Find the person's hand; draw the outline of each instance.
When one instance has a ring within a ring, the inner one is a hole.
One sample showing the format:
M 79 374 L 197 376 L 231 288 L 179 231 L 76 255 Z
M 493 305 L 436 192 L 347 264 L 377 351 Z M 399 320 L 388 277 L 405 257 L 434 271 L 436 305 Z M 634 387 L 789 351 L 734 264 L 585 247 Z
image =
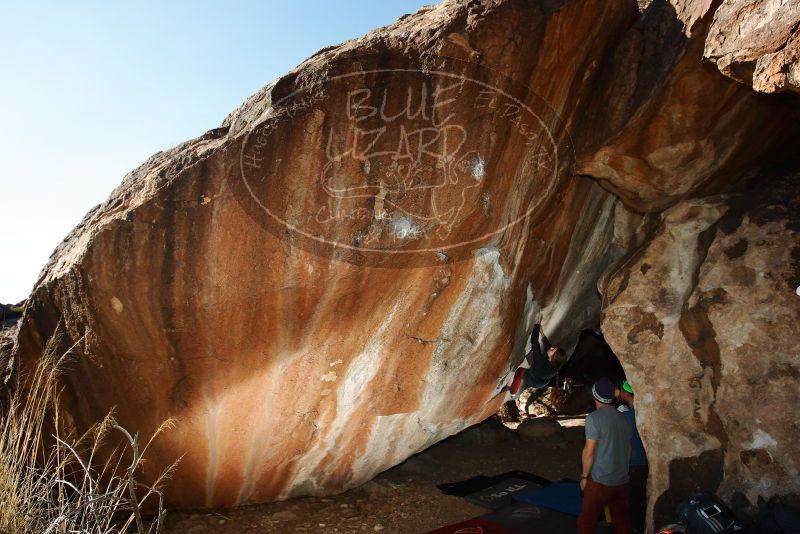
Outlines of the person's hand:
M 582 478 L 580 482 L 580 487 L 581 491 L 585 491 L 587 480 L 586 478 Z

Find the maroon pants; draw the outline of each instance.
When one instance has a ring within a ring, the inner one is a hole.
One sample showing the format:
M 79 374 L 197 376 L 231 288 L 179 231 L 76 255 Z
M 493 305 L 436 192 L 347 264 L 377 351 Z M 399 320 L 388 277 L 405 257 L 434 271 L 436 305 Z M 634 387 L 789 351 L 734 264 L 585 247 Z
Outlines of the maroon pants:
M 631 534 L 629 491 L 629 485 L 610 486 L 598 483 L 589 478 L 585 487 L 581 512 L 578 519 L 578 534 L 594 534 L 597 526 L 598 519 L 604 511 L 605 507 L 609 507 L 615 534 Z

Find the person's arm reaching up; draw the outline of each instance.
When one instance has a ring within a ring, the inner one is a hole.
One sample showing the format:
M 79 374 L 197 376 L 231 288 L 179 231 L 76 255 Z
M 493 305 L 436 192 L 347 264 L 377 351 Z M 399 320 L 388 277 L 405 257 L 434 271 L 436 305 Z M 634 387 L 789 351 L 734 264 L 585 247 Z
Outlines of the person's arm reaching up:
M 552 345 L 541 327 L 540 330 L 540 342 L 539 346 L 541 347 L 542 352 L 546 354 L 551 349 Z
M 533 351 L 541 352 L 541 346 L 540 337 L 541 325 L 537 323 L 534 327 L 530 337 L 531 345 Z

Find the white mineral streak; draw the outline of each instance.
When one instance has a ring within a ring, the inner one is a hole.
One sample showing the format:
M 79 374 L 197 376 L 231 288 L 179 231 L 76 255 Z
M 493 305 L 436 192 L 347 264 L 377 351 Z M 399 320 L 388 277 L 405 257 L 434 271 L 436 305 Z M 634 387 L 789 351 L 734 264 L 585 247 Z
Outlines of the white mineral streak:
M 482 157 L 478 157 L 473 163 L 471 167 L 471 173 L 473 177 L 476 181 L 480 181 L 485 175 L 485 162 Z
M 453 396 L 472 388 L 484 373 L 480 365 L 475 365 L 475 356 L 492 347 L 499 346 L 498 334 L 503 315 L 501 305 L 511 286 L 511 279 L 505 273 L 500 263 L 500 252 L 494 248 L 485 248 L 475 252 L 471 274 L 441 331 L 440 337 L 451 341 L 438 344 L 433 354 L 426 385 L 421 394 L 421 412 L 417 415 L 420 423 L 430 435 L 422 442 L 427 446 L 475 422 L 452 417 L 458 412 L 452 401 Z M 437 421 L 451 421 L 448 423 L 437 423 Z
M 482 375 L 481 365 L 475 365 L 475 356 L 482 352 L 484 346 L 494 346 L 502 315 L 500 305 L 512 284 L 500 265 L 500 252 L 496 249 L 483 249 L 476 251 L 470 276 L 440 333 L 440 339 L 450 341 L 437 344 L 420 397 L 419 410 L 411 413 L 378 417 L 371 431 L 366 450 L 359 460 L 359 466 L 368 467 L 360 477 L 362 481 L 443 439 L 477 422 L 474 418 L 459 418 L 453 400 L 472 388 Z M 386 448 L 390 441 L 399 445 Z
M 569 250 L 557 284 L 557 294 L 550 300 L 551 304 L 542 310 L 543 327 L 552 343 L 565 348 L 568 352 L 577 342 L 577 334 L 583 329 L 596 327 L 596 319 L 599 315 L 600 302 L 595 284 L 598 277 L 612 261 L 617 259 L 624 251 L 610 246 L 614 237 L 614 229 L 616 198 L 595 184 L 592 189 L 586 210 L 597 215 L 590 220 L 584 217 L 574 232 Z
M 252 493 L 256 480 L 261 473 L 264 465 L 269 465 L 272 459 L 278 451 L 273 441 L 275 428 L 281 424 L 281 412 L 275 409 L 280 395 L 286 391 L 282 389 L 282 379 L 287 368 L 302 358 L 303 353 L 297 353 L 285 358 L 278 358 L 285 363 L 267 369 L 262 373 L 255 375 L 249 382 L 235 389 L 239 395 L 259 400 L 252 420 L 254 427 L 258 429 L 254 434 L 250 446 L 245 449 L 247 453 L 243 464 L 242 474 L 243 482 L 237 498 L 237 505 L 246 502 Z M 212 465 L 209 465 L 209 474 L 212 470 Z M 209 496 L 207 492 L 207 501 Z
M 443 326 L 439 338 L 446 341 L 436 345 L 420 397 L 419 409 L 412 412 L 376 416 L 367 423 L 369 434 L 366 444 L 352 468 L 353 478 L 347 485 L 354 486 L 363 483 L 389 467 L 478 421 L 474 418 L 460 418 L 452 400 L 471 388 L 482 376 L 481 365 L 475 365 L 475 357 L 488 347 L 495 346 L 502 316 L 501 303 L 512 285 L 500 264 L 500 252 L 495 249 L 483 249 L 475 253 L 472 272 L 449 318 Z M 361 395 L 361 391 L 370 391 L 369 384 L 387 357 L 382 337 L 400 308 L 399 301 L 364 351 L 352 363 L 338 391 L 338 405 L 336 419 L 321 444 L 305 455 L 294 478 L 297 484 L 311 478 L 321 459 L 329 453 L 339 458 L 344 451 L 336 451 L 335 444 L 351 414 L 371 399 Z
M 400 463 L 423 448 L 419 443 L 424 442 L 425 433 L 419 424 L 415 411 L 411 413 L 400 413 L 375 417 L 371 426 L 364 453 L 358 457 L 353 467 L 355 477 L 352 482 L 353 486 L 359 485 L 369 480 L 376 474 L 392 466 Z
M 391 222 L 391 228 L 396 238 L 403 240 L 406 239 L 419 237 L 422 232 L 421 228 L 410 218 L 408 216 L 395 214 Z
M 776 447 L 778 443 L 770 434 L 766 432 L 761 429 L 757 429 L 753 434 L 752 439 L 746 446 L 747 449 L 772 448 Z
M 361 353 L 352 360 L 337 390 L 336 417 L 320 438 L 298 461 L 298 467 L 293 476 L 292 483 L 287 485 L 279 498 L 288 498 L 296 487 L 302 484 L 313 493 L 320 489 L 320 484 L 318 468 L 322 460 L 329 454 L 338 459 L 349 451 L 336 446 L 341 437 L 353 437 L 344 435 L 347 424 L 360 407 L 371 402 L 370 395 L 361 393 L 371 391 L 369 385 L 386 359 L 386 352 L 389 348 L 389 344 L 385 342 L 384 337 L 391 328 L 396 317 L 402 317 L 403 313 L 398 314 L 404 307 L 404 301 L 399 299 L 394 304 Z M 330 465 L 337 465 L 335 459 Z M 370 479 L 375 473 L 369 475 Z

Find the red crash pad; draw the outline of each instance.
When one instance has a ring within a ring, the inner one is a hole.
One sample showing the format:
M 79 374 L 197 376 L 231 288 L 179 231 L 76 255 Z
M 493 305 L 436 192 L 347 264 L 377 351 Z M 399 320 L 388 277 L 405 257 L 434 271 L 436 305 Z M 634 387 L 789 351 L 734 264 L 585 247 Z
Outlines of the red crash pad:
M 450 525 L 431 531 L 426 534 L 514 534 L 514 532 L 501 527 L 489 521 L 480 518 L 476 518 L 455 524 Z

